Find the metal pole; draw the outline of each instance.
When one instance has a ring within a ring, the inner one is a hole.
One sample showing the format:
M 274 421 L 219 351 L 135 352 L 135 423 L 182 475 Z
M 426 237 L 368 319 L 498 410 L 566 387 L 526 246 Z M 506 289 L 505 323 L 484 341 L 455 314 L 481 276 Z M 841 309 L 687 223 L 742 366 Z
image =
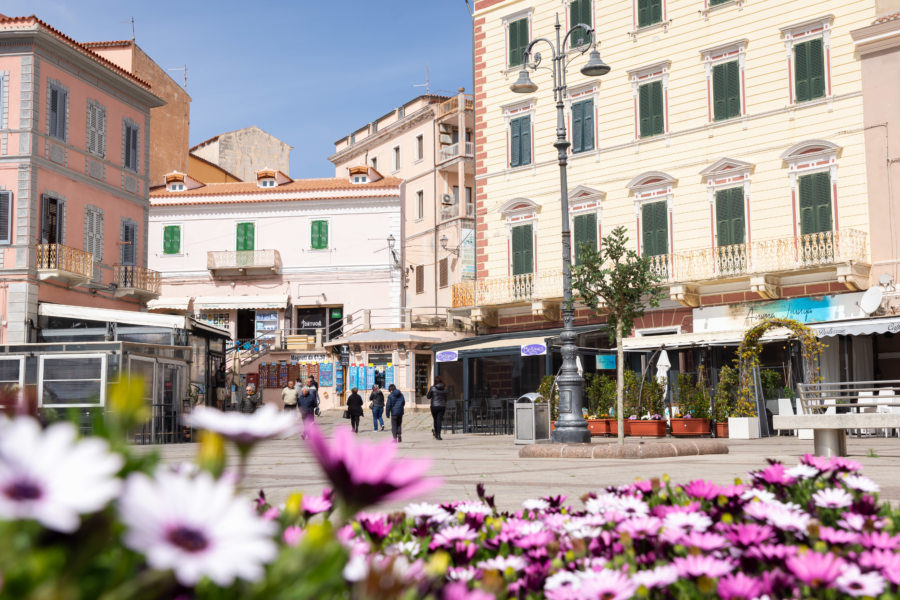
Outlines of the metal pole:
M 576 356 L 577 352 L 571 277 L 571 246 L 567 178 L 567 160 L 569 144 L 566 133 L 564 100 L 566 92 L 565 71 L 566 55 L 562 47 L 560 36 L 561 25 L 557 14 L 553 78 L 557 112 L 557 138 L 554 146 L 558 151 L 558 161 L 560 173 L 561 210 L 562 228 L 561 232 L 563 260 L 563 299 L 562 310 L 563 328 L 560 336 L 561 344 L 562 366 L 557 381 L 559 396 L 559 416 L 551 438 L 558 443 L 590 443 L 591 436 L 582 412 L 583 402 L 584 380 L 577 370 Z

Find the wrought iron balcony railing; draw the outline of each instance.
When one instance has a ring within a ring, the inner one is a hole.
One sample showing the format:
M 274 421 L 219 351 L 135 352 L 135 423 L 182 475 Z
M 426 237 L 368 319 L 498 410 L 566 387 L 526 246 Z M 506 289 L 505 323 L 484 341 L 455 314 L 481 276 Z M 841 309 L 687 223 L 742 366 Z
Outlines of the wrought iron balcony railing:
M 37 245 L 36 250 L 37 269 L 42 279 L 57 279 L 90 280 L 93 275 L 93 255 L 89 252 L 55 243 Z
M 117 294 L 122 295 L 128 293 L 145 296 L 158 296 L 160 293 L 161 277 L 158 271 L 135 265 L 124 265 L 118 264 L 113 266 L 114 274 L 114 281 L 117 285 Z
M 208 251 L 207 268 L 211 271 L 237 270 L 242 271 L 268 271 L 277 272 L 282 265 L 279 251 L 274 249 L 266 250 L 230 251 Z

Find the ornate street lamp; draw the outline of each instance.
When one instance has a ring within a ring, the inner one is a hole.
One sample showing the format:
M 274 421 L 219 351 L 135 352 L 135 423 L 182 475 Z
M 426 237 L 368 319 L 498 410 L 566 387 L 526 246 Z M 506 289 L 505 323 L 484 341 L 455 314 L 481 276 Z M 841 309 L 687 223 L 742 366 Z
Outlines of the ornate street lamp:
M 583 31 L 589 39 L 576 48 L 582 55 L 590 49 L 587 62 L 580 71 L 587 76 L 598 77 L 608 73 L 611 69 L 601 58 L 597 50 L 594 29 L 584 24 L 577 24 L 562 37 L 558 13 L 555 26 L 556 34 L 555 44 L 546 38 L 534 39 L 526 48 L 523 54 L 523 65 L 518 78 L 510 89 L 517 93 L 534 93 L 539 87 L 529 78 L 529 70 L 535 71 L 541 63 L 541 53 L 535 53 L 533 63 L 530 59 L 533 47 L 540 42 L 547 44 L 551 50 L 553 88 L 557 111 L 557 136 L 554 146 L 558 151 L 558 162 L 560 171 L 563 265 L 563 329 L 560 335 L 561 342 L 562 366 L 557 381 L 559 397 L 559 415 L 552 438 L 557 443 L 590 443 L 590 433 L 582 413 L 584 385 L 584 380 L 578 371 L 576 360 L 577 351 L 572 292 L 571 265 L 571 248 L 567 180 L 567 163 L 569 143 L 566 132 L 564 108 L 567 88 L 566 79 L 566 68 L 572 59 L 567 60 L 566 45 L 571 50 L 572 35 L 577 31 Z

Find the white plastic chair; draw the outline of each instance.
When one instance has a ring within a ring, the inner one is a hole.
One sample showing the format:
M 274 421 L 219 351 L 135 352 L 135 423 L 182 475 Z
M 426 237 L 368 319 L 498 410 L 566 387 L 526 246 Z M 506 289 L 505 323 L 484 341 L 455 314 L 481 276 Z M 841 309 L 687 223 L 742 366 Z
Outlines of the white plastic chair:
M 860 391 L 858 395 L 859 401 L 869 403 L 871 402 L 874 396 L 874 391 Z M 870 413 L 875 412 L 875 407 L 869 406 L 867 407 L 858 407 L 856 412 L 863 413 Z M 871 429 L 860 429 L 851 433 L 856 433 L 859 435 L 874 435 L 875 431 Z
M 879 399 L 883 398 L 888 402 L 884 404 L 879 403 L 876 408 L 876 412 L 884 414 L 890 414 L 895 407 L 891 404 L 895 401 L 895 395 L 893 390 L 884 390 L 879 390 L 878 395 Z M 883 429 L 884 433 L 886 437 L 893 433 L 893 429 Z
M 776 401 L 779 402 L 777 406 L 779 415 L 793 415 L 795 414 L 791 398 L 780 398 Z M 796 430 L 791 430 L 789 433 L 790 436 L 796 435 Z M 784 430 L 779 433 L 784 434 Z

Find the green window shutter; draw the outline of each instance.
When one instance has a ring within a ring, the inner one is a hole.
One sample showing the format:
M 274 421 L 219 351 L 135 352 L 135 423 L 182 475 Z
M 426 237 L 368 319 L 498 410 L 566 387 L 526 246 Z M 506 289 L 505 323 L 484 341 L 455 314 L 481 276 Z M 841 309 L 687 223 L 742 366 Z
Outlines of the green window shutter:
M 521 164 L 524 165 L 531 164 L 532 160 L 531 153 L 531 120 L 530 116 L 521 117 L 520 138 L 521 150 L 520 148 Z
M 250 251 L 254 250 L 254 223 L 237 223 L 236 251 Z
M 659 255 L 668 253 L 668 243 L 667 205 L 665 201 L 645 204 L 642 208 L 643 243 L 644 247 L 643 250 L 645 255 Z
M 656 81 L 649 84 L 651 87 L 651 104 L 652 126 L 653 130 L 652 135 L 660 134 L 664 132 L 664 110 L 663 89 L 661 81 Z
M 533 230 L 531 224 L 517 226 L 512 228 L 513 275 L 517 275 L 533 273 Z
M 328 249 L 328 222 L 325 220 L 317 220 L 311 222 L 311 240 L 310 244 L 312 249 Z
M 648 137 L 660 134 L 664 132 L 664 123 L 663 90 L 661 81 L 653 81 L 639 87 L 640 137 Z
M 740 105 L 740 72 L 738 60 L 713 66 L 713 108 L 714 120 L 718 121 L 740 116 L 741 112 Z
M 823 40 L 820 38 L 809 41 L 809 48 L 808 54 L 809 66 L 809 85 L 810 99 L 820 98 L 825 96 L 825 66 L 824 47 Z
M 662 21 L 662 0 L 638 0 L 638 27 L 645 27 Z
M 573 153 L 583 152 L 583 103 L 579 103 L 572 104 L 572 149 Z
M 652 135 L 651 130 L 651 113 L 650 90 L 649 85 L 641 85 L 639 88 L 639 125 L 640 137 L 648 137 Z
M 726 97 L 727 81 L 726 63 L 713 66 L 713 116 L 716 121 L 727 119 L 727 101 Z
M 523 53 L 529 42 L 528 21 L 527 17 L 508 24 L 509 52 L 509 66 L 512 67 L 521 65 L 523 61 Z
M 510 166 L 515 167 L 521 165 L 521 157 L 520 153 L 521 137 L 520 131 L 521 125 L 521 119 L 513 119 L 510 123 Z
M 796 101 L 801 102 L 811 100 L 809 64 L 810 42 L 800 43 L 794 46 L 795 89 Z
M 582 262 L 581 257 L 582 246 L 590 246 L 592 250 L 596 251 L 597 243 L 597 217 L 596 213 L 589 213 L 575 216 L 573 220 L 574 228 L 574 248 L 575 264 L 579 266 Z
M 570 7 L 570 28 L 581 23 L 591 27 L 592 21 L 591 15 L 592 4 L 591 0 L 572 0 Z M 570 47 L 577 47 L 589 43 L 590 37 L 581 28 L 571 35 Z
M 180 226 L 176 225 L 169 225 L 164 227 L 164 238 L 163 242 L 164 246 L 164 254 L 171 255 L 180 253 Z
M 725 246 L 744 243 L 745 229 L 743 187 L 737 187 L 716 191 L 716 200 L 717 246 Z
M 802 235 L 828 231 L 832 230 L 831 188 L 830 173 L 816 173 L 808 175 L 804 175 L 799 178 L 799 193 L 800 227 Z
M 650 17 L 652 23 L 657 23 L 662 21 L 662 0 L 650 0 Z

